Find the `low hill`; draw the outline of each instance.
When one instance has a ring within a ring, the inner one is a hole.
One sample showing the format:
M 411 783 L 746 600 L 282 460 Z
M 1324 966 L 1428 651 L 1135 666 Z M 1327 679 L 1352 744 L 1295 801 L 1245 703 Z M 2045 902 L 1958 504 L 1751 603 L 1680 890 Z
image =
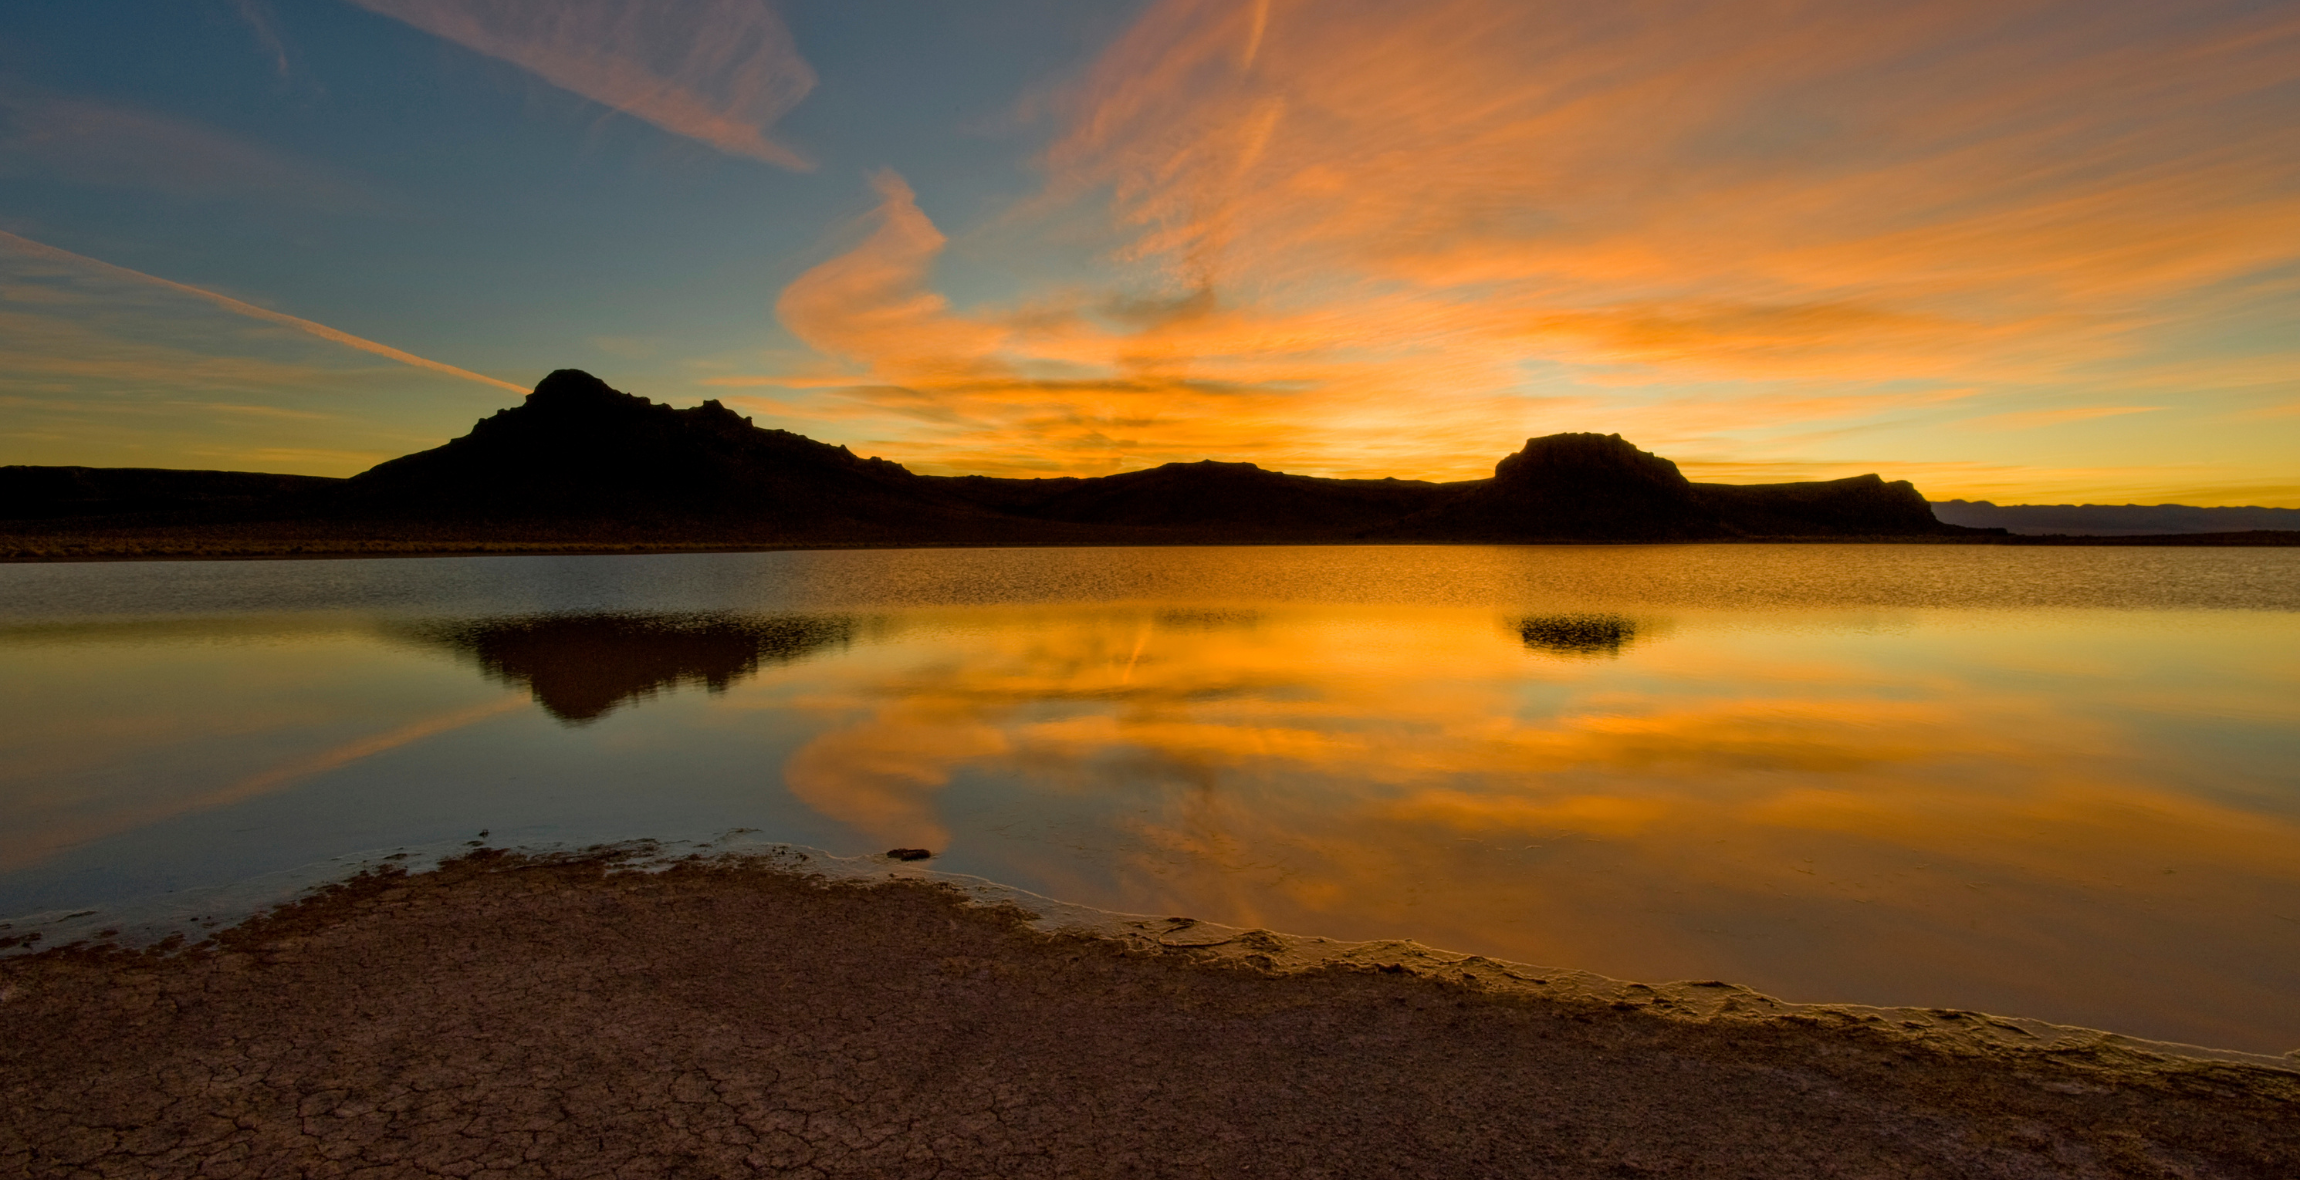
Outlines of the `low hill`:
M 164 520 L 191 517 L 210 519 L 238 512 L 261 514 L 283 502 L 319 495 L 346 482 L 335 478 L 230 471 L 62 466 L 0 466 L 0 518 L 19 520 L 96 517 Z
M 2236 533 L 2258 530 L 2300 531 L 2300 509 L 2263 507 L 2202 507 L 2173 504 L 2143 505 L 2000 505 L 1990 502 L 1958 499 L 1931 504 L 1935 517 L 1947 523 L 1976 528 L 2002 528 L 2015 535 L 2122 536 Z
M 1200 461 L 1100 477 L 1026 480 L 947 476 L 933 481 L 975 504 L 1022 519 L 1109 528 L 1215 535 L 1242 541 L 1358 540 L 1372 524 L 1415 513 L 1453 493 L 1459 486 L 1416 481 L 1327 479 L 1269 471 L 1251 463 Z

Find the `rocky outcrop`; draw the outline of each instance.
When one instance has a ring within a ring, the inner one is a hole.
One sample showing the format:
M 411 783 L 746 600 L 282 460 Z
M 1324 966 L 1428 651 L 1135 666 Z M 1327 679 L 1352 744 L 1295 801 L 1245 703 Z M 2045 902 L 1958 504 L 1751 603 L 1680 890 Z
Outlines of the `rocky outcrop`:
M 869 458 L 786 431 L 761 429 L 716 401 L 681 410 L 613 389 L 587 372 L 560 369 L 543 380 L 523 404 L 479 421 L 470 433 L 439 447 L 386 462 L 348 481 L 341 503 L 360 512 L 389 516 L 519 519 L 647 520 L 667 517 L 759 521 L 802 533 L 855 525 L 907 524 L 965 508 L 925 502 L 936 499 L 905 467 L 882 459 Z
M 1497 542 L 1545 540 L 1626 541 L 1694 540 L 1734 535 L 1704 504 L 1673 462 L 1639 449 L 1615 435 L 1576 433 L 1529 439 L 1521 450 L 1499 461 L 1493 479 L 1463 486 L 1462 491 L 1424 511 L 1372 530 L 1381 538 Z

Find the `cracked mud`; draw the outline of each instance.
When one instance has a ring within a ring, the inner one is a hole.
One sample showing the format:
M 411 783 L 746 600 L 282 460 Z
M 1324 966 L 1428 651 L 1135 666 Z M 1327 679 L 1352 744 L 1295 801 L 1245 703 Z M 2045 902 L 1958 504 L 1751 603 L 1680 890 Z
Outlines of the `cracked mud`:
M 831 885 L 773 871 L 690 865 L 656 873 L 483 854 L 418 877 L 366 876 L 187 952 L 63 951 L 0 962 L 0 1176 L 1147 1176 L 2288 1177 L 2300 1173 L 2300 1077 L 2253 1066 L 2079 1054 L 1949 1051 L 1870 1030 L 1808 1021 L 1685 1021 L 1604 1005 L 1515 996 L 1409 973 L 1337 969 L 1277 977 L 1191 951 L 1042 934 L 930 884 Z

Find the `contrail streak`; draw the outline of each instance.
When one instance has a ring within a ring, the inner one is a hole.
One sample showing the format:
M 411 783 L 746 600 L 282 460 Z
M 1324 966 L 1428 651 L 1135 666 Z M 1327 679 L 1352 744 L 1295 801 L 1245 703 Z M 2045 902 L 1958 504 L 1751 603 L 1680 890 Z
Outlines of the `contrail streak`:
M 393 348 L 305 319 L 250 304 L 220 294 L 59 249 L 1 230 L 0 241 L 36 257 L 73 263 L 191 295 L 238 314 L 286 326 L 326 340 L 417 367 L 523 394 L 529 391 L 517 385 Z

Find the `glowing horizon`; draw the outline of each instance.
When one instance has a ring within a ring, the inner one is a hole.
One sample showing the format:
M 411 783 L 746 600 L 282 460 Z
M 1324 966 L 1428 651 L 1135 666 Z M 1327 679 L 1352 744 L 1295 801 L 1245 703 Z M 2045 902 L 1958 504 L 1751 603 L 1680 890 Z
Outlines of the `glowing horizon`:
M 1604 9 L 1467 0 L 1400 7 L 1343 0 L 1132 0 L 1043 11 L 1021 1 L 886 22 L 822 5 L 741 0 L 360 0 L 287 13 L 255 0 L 216 5 L 172 74 L 103 41 L 104 3 L 27 22 L 26 41 L 57 48 L 49 67 L 1 85 L 0 324 L 0 463 L 250 467 L 337 476 L 458 435 L 501 402 L 478 384 L 523 388 L 563 366 L 672 405 L 714 398 L 774 425 L 937 474 L 1092 475 L 1209 458 L 1310 475 L 1478 479 L 1529 436 L 1616 432 L 1706 482 L 1772 482 L 1878 473 L 1946 501 L 2300 505 L 2300 12 L 2223 0 L 2184 5 L 1963 0 L 1892 10 L 1834 0 L 1757 5 L 1641 0 Z

